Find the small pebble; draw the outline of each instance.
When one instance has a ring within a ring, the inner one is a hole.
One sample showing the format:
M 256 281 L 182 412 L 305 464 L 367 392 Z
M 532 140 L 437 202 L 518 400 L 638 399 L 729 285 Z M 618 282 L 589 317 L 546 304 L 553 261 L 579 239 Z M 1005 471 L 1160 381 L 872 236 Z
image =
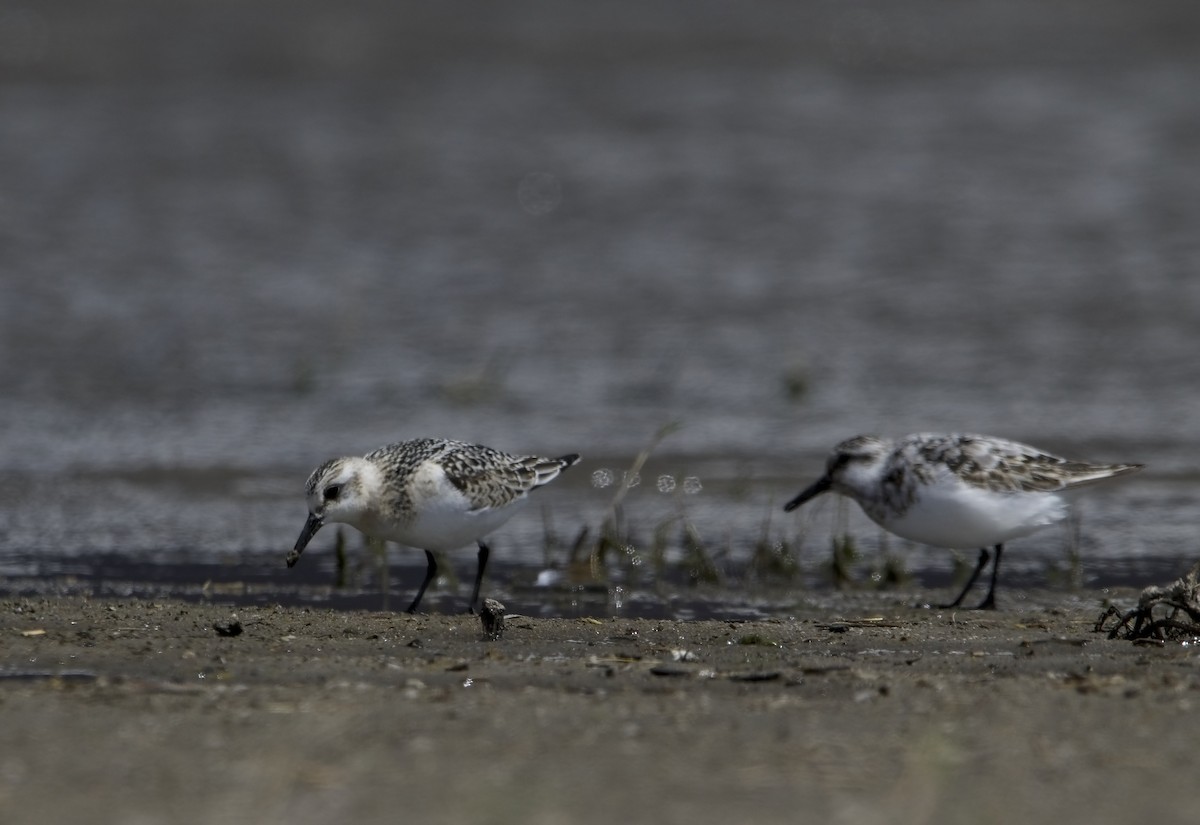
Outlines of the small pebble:
M 484 635 L 488 640 L 498 640 L 503 635 L 505 606 L 495 599 L 487 598 L 483 602 L 480 612 L 480 618 Z
M 216 632 L 218 636 L 227 637 L 235 637 L 239 635 L 243 632 L 243 627 L 239 620 L 234 620 L 226 624 L 214 623 L 213 628 Z

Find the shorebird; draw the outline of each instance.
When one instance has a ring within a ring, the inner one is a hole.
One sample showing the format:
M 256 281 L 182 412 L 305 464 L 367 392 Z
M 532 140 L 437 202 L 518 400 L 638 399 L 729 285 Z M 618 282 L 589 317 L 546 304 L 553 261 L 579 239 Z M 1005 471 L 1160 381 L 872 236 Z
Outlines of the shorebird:
M 490 551 L 482 538 L 508 521 L 526 501 L 529 493 L 557 478 L 562 471 L 580 461 L 577 453 L 555 458 L 510 455 L 488 447 L 449 440 L 425 438 L 388 445 L 360 457 L 333 458 L 316 468 L 307 480 L 306 493 L 309 514 L 299 538 L 286 560 L 289 568 L 296 564 L 313 535 L 327 522 L 347 523 L 369 536 L 423 549 L 428 559 L 425 577 L 407 612 L 414 612 L 438 570 L 434 552 L 446 552 L 476 541 L 478 548 L 478 565 L 469 609 L 474 611 Z
M 975 434 L 913 434 L 896 441 L 869 435 L 856 436 L 838 444 L 827 459 L 825 474 L 784 506 L 789 512 L 824 492 L 833 491 L 854 499 L 871 520 L 900 537 L 935 546 L 957 549 L 980 548 L 977 564 L 961 594 L 943 608 L 958 607 L 989 561 L 993 547 L 995 556 L 988 594 L 976 609 L 994 608 L 996 586 L 1003 547 L 1008 540 L 1027 535 L 1067 517 L 1069 505 L 1062 494 L 1074 488 L 1141 470 L 1141 464 L 1093 464 L 1065 459 L 1021 443 Z

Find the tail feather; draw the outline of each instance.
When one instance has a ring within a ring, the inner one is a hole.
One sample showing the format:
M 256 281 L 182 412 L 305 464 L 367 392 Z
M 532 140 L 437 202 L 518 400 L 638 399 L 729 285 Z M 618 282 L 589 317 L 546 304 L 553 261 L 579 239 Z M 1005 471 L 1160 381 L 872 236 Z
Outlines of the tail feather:
M 544 485 L 558 477 L 562 471 L 578 463 L 582 457 L 578 454 L 571 454 L 551 459 L 538 459 L 533 466 L 536 476 L 535 480 L 530 490 Z
M 1092 465 L 1081 464 L 1077 467 L 1070 467 L 1071 476 L 1064 486 L 1069 488 L 1087 485 L 1107 479 L 1129 474 L 1142 470 L 1145 465 L 1139 464 Z

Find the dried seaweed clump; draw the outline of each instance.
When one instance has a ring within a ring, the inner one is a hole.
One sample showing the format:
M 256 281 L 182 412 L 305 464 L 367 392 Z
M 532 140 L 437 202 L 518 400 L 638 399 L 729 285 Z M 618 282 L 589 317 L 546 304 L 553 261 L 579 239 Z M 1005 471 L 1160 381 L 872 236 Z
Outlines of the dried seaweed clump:
M 1096 633 L 1108 629 L 1109 639 L 1122 638 L 1137 642 L 1164 643 L 1168 641 L 1190 641 L 1200 639 L 1200 561 L 1184 575 L 1166 587 L 1152 586 L 1143 589 L 1136 607 L 1124 613 L 1114 606 L 1110 606 L 1098 619 L 1095 627 Z M 1118 619 L 1109 630 L 1106 626 L 1113 616 Z

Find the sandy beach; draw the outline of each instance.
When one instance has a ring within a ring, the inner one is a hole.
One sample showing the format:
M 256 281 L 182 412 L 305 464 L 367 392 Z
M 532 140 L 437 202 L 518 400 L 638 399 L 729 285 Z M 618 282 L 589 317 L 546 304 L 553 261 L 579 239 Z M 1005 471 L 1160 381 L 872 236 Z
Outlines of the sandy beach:
M 658 822 L 1054 822 L 1183 821 L 1192 814 L 1189 787 L 1200 676 L 1194 646 L 1139 646 L 1094 632 L 1102 595 L 1021 592 L 1007 611 L 983 613 L 930 611 L 907 607 L 911 594 L 832 595 L 776 620 L 751 622 L 508 618 L 501 639 L 485 640 L 478 617 L 340 612 L 295 608 L 249 609 L 213 604 L 62 599 L 8 600 L 0 605 L 0 731 L 0 818 L 5 822 L 219 823 L 432 822 L 603 823 L 622 818 Z

